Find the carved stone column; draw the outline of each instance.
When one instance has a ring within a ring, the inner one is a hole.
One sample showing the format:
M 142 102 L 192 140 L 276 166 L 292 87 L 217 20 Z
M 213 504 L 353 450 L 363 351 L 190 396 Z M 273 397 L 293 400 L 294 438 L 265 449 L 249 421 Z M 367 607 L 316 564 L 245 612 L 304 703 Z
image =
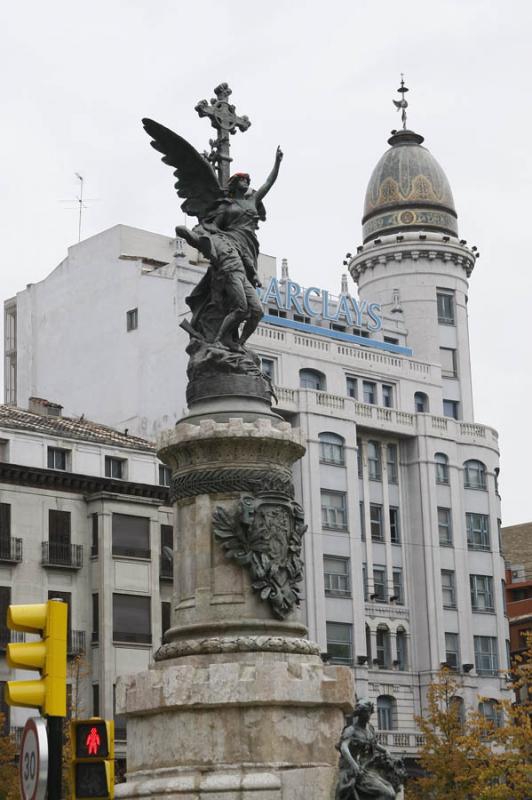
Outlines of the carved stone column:
M 354 700 L 353 673 L 348 667 L 323 665 L 317 644 L 309 641 L 298 611 L 302 574 L 301 548 L 305 528 L 302 510 L 294 499 L 291 465 L 305 453 L 297 431 L 272 416 L 248 421 L 240 419 L 183 421 L 161 438 L 159 457 L 172 467 L 176 514 L 176 540 L 172 624 L 150 670 L 118 681 L 117 707 L 128 719 L 127 784 L 117 787 L 116 797 L 192 800 L 314 800 L 333 799 L 338 758 L 335 745 Z

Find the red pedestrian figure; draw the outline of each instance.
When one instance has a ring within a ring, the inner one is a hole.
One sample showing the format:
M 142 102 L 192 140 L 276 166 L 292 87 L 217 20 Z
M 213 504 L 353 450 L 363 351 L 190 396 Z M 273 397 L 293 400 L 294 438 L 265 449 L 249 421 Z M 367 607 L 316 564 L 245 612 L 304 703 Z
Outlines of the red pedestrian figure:
M 86 738 L 86 744 L 89 755 L 97 755 L 100 743 L 100 737 L 96 728 L 97 727 L 92 727 L 89 733 Z

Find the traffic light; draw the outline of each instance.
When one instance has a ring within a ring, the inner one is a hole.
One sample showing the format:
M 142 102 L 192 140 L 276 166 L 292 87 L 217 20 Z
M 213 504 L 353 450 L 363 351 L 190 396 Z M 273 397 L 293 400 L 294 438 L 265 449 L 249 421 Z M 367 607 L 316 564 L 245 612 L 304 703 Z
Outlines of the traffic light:
M 5 700 L 9 705 L 40 708 L 44 715 L 59 717 L 66 717 L 66 673 L 67 651 L 67 627 L 68 605 L 59 600 L 50 600 L 45 603 L 26 605 L 12 605 L 8 606 L 7 625 L 10 630 L 40 634 L 42 639 L 34 642 L 12 643 L 7 644 L 7 662 L 9 667 L 40 671 L 41 679 L 19 681 L 7 681 L 5 691 Z
M 87 720 L 72 720 L 70 724 L 72 751 L 72 785 L 73 791 L 72 800 L 81 800 L 87 798 L 94 800 L 112 800 L 114 796 L 114 722 L 94 717 Z

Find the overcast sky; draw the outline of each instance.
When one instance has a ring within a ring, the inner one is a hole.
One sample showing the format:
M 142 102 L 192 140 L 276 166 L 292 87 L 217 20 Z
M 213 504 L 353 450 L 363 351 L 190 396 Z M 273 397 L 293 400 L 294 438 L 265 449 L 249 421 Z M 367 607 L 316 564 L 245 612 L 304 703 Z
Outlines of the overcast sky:
M 489 2 L 485 0 L 436 1 L 286 0 L 205 0 L 195 3 L 176 0 L 21 1 L 0 6 L 1 127 L 2 183 L 0 190 L 2 244 L 1 299 L 46 276 L 66 255 L 67 247 L 77 241 L 76 171 L 84 176 L 87 205 L 83 220 L 83 238 L 120 222 L 173 236 L 174 225 L 184 221 L 172 188 L 172 172 L 158 161 L 139 122 L 147 115 L 178 131 L 202 151 L 212 133 L 208 121 L 198 119 L 193 106 L 221 81 L 229 81 L 238 113 L 250 116 L 253 127 L 232 139 L 233 169 L 250 172 L 255 186 L 269 173 L 277 144 L 286 152 L 279 181 L 267 199 L 268 218 L 260 233 L 262 252 L 288 258 L 292 278 L 339 291 L 343 256 L 362 242 L 360 222 L 366 185 L 373 167 L 386 148 L 389 131 L 401 123 L 392 103 L 402 71 L 410 88 L 408 125 L 425 136 L 425 143 L 446 171 L 454 194 L 461 235 L 482 253 L 470 282 L 470 323 L 476 419 L 500 430 L 504 525 L 532 520 L 530 477 L 532 378 L 530 336 L 532 272 L 528 250 L 531 199 L 530 124 L 532 3 L 525 1 Z

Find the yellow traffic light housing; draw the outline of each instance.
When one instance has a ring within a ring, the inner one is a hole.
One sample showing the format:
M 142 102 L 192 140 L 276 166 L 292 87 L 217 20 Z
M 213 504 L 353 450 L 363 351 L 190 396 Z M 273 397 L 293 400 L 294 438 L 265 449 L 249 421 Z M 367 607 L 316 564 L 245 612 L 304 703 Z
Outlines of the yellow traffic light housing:
M 9 705 L 40 708 L 42 713 L 49 716 L 66 717 L 66 673 L 67 651 L 67 626 L 68 606 L 60 600 L 50 600 L 44 604 L 12 605 L 8 606 L 7 625 L 10 630 L 41 634 L 42 640 L 33 642 L 11 643 L 7 644 L 7 663 L 9 667 L 40 671 L 41 679 L 19 681 L 7 681 L 5 689 L 5 700 Z
M 73 791 L 72 800 L 84 800 L 89 797 L 93 800 L 112 800 L 114 796 L 114 721 L 94 717 L 87 720 L 72 720 L 70 724 L 71 740 L 73 757 L 72 764 L 72 787 Z

